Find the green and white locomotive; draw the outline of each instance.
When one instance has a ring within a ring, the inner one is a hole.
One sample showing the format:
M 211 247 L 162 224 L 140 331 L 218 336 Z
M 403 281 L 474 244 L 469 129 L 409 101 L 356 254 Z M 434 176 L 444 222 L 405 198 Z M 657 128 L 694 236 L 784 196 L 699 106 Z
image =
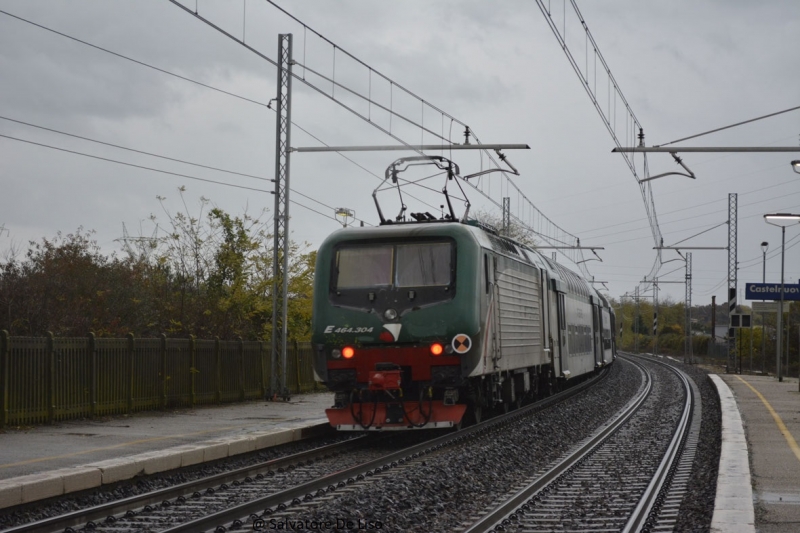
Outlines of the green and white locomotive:
M 316 377 L 335 393 L 335 406 L 325 411 L 332 426 L 344 431 L 453 427 L 466 419 L 479 422 L 488 408 L 509 409 L 548 393 L 565 381 L 590 373 L 614 361 L 614 314 L 607 300 L 578 275 L 529 247 L 508 239 L 480 222 L 463 222 L 450 215 L 439 219 L 421 214 L 413 221 L 387 222 L 377 227 L 344 228 L 327 237 L 318 252 L 315 279 L 312 339 Z

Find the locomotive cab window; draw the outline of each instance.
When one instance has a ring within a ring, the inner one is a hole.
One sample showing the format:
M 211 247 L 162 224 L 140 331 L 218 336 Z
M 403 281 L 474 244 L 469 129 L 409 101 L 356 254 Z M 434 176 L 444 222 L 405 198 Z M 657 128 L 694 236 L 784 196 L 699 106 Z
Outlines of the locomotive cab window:
M 337 262 L 336 269 L 337 275 L 336 286 L 340 289 L 386 286 L 391 285 L 391 277 L 394 247 L 388 246 L 372 246 L 370 247 L 344 248 L 337 252 Z
M 405 244 L 396 246 L 395 277 L 395 286 L 400 287 L 411 287 L 442 286 L 450 284 L 451 256 L 451 247 L 449 243 L 423 243 L 419 244 Z
M 455 279 L 455 246 L 452 241 L 427 241 L 363 244 L 345 243 L 339 246 L 334 254 L 331 277 L 331 296 L 338 304 L 361 307 L 365 305 L 364 295 L 368 296 L 370 304 L 380 305 L 379 294 L 388 292 L 397 295 L 394 299 L 412 294 L 416 306 L 452 298 Z

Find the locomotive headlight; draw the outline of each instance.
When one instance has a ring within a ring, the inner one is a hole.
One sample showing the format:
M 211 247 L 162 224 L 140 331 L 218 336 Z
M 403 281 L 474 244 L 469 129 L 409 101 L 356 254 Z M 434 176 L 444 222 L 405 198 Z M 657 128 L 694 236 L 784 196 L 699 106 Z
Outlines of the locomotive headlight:
M 435 343 L 431 345 L 430 350 L 433 356 L 438 356 L 442 354 L 444 350 L 443 346 L 439 343 Z
M 331 352 L 331 356 L 335 359 L 339 359 L 340 358 L 342 354 L 341 350 L 337 349 L 333 349 Z
M 389 308 L 384 313 L 384 318 L 388 320 L 394 320 L 398 317 L 398 313 L 395 309 Z
M 355 353 L 354 348 L 353 348 L 349 346 L 345 346 L 342 350 L 342 355 L 345 359 L 349 359 L 353 357 Z

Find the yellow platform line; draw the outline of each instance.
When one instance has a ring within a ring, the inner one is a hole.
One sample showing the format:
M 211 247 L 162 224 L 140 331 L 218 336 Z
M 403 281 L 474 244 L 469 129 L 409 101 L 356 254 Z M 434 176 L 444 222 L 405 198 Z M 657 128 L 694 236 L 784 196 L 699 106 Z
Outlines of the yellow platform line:
M 798 460 L 800 461 L 800 447 L 778 414 L 760 392 L 750 384 L 739 376 L 735 376 L 754 392 L 763 403 L 773 418 L 778 428 L 785 438 L 790 448 Z

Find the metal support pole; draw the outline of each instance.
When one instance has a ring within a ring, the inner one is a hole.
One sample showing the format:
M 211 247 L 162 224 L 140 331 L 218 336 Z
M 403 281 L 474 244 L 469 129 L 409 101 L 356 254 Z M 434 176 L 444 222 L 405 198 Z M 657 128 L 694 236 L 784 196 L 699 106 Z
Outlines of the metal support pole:
M 730 315 L 735 312 L 737 300 L 737 276 L 738 272 L 737 257 L 737 225 L 738 217 L 737 210 L 738 194 L 729 192 L 728 244 L 728 293 L 729 325 L 730 323 Z M 732 363 L 735 367 L 735 358 L 732 362 L 731 358 L 735 356 L 735 341 L 734 337 L 728 336 L 728 372 Z
M 636 316 L 634 330 L 635 328 L 635 353 L 639 353 L 638 343 L 639 341 L 639 334 L 640 314 L 639 293 L 639 289 L 638 284 L 635 289 L 636 311 Z
M 751 319 L 751 326 L 749 331 L 750 335 L 750 373 L 752 376 L 753 370 L 753 325 L 752 316 Z
M 658 282 L 657 277 L 654 281 L 654 317 L 653 324 L 654 346 L 654 355 L 658 355 Z
M 737 374 L 742 374 L 742 369 L 741 338 L 741 328 L 737 328 L 737 362 L 738 360 L 737 367 Z
M 508 237 L 510 232 L 510 197 L 503 197 L 502 202 L 502 207 L 503 211 L 502 216 L 502 231 L 504 236 Z
M 777 320 L 776 362 L 776 370 L 779 382 L 783 382 L 782 367 L 781 369 L 782 349 L 783 317 L 784 287 L 784 266 L 785 244 L 785 227 L 781 225 L 782 233 L 781 256 L 781 287 L 779 305 Z
M 785 373 L 788 378 L 789 372 L 789 359 L 790 343 L 791 321 L 791 303 L 787 304 L 786 325 L 786 345 L 784 363 Z
M 273 272 L 272 358 L 270 396 L 274 398 L 278 395 L 288 396 L 286 385 L 288 261 L 289 249 L 289 225 L 290 155 L 292 60 L 292 34 L 280 34 L 278 40 L 278 74 L 276 104 L 276 134 L 274 227 Z
M 761 357 L 761 361 L 762 363 L 761 368 L 762 376 L 765 372 L 765 363 L 766 359 L 765 346 L 766 330 L 765 323 L 766 313 L 762 313 L 762 327 L 761 334 L 762 338 Z M 765 241 L 762 245 L 762 252 L 763 256 L 762 267 L 762 283 L 765 283 L 765 273 L 766 255 L 767 249 L 763 248 L 768 245 Z M 762 300 L 763 303 L 766 300 Z
M 691 333 L 691 294 L 692 290 L 691 286 L 692 270 L 692 253 L 686 253 L 685 294 L 685 352 L 684 363 L 693 364 L 692 355 L 693 351 Z
M 711 315 L 711 342 L 709 351 L 709 355 L 711 358 L 715 358 L 716 346 L 716 296 L 712 294 Z

